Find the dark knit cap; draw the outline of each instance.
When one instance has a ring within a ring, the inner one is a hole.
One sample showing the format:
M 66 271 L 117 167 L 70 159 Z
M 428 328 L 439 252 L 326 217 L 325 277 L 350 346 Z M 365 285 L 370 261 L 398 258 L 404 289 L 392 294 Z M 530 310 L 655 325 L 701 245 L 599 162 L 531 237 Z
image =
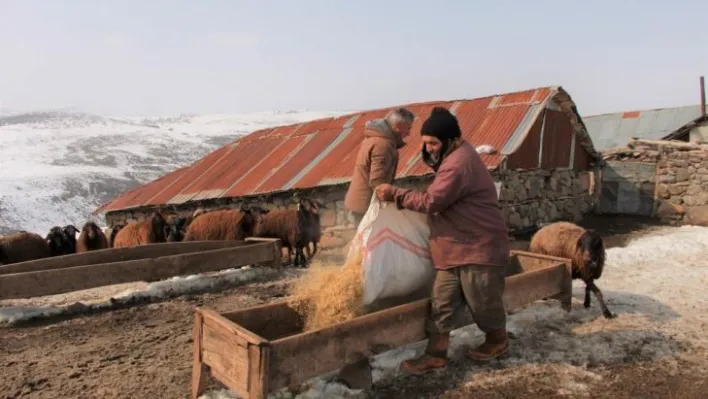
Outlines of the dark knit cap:
M 454 139 L 461 136 L 461 131 L 456 117 L 446 108 L 438 106 L 432 110 L 431 114 L 423 124 L 421 128 L 421 135 L 433 136 L 442 141 L 449 139 Z

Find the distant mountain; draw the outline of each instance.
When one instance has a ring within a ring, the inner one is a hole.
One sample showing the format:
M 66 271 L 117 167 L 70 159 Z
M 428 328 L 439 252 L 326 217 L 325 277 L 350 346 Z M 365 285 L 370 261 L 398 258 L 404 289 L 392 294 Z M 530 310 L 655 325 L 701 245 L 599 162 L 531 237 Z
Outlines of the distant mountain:
M 78 226 L 91 218 L 90 213 L 102 203 L 133 187 L 153 180 L 167 172 L 192 163 L 208 153 L 240 136 L 268 127 L 302 122 L 342 114 L 335 112 L 294 111 L 217 115 L 182 115 L 171 117 L 147 117 L 124 118 L 100 116 L 72 110 L 47 110 L 27 112 L 17 112 L 0 107 L 0 234 L 21 230 L 33 231 L 43 235 L 53 226 L 72 223 Z M 96 222 L 103 226 L 102 218 Z

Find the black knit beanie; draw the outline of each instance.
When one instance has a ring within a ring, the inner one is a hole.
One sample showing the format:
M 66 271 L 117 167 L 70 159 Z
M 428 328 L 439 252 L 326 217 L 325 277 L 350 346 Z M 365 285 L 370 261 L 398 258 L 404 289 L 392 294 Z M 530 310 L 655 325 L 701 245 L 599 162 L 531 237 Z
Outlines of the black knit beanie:
M 461 131 L 457 119 L 449 110 L 441 106 L 437 106 L 432 110 L 431 114 L 423 124 L 421 128 L 421 135 L 433 136 L 442 141 L 453 140 L 461 136 Z

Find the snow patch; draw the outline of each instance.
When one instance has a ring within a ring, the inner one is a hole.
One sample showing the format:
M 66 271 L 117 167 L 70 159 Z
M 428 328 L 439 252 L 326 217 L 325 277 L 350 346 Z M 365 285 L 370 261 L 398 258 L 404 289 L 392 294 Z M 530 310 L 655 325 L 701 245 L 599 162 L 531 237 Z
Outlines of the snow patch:
M 602 378 L 588 369 L 597 366 L 645 361 L 669 361 L 681 355 L 688 346 L 708 348 L 705 331 L 708 326 L 708 293 L 708 227 L 685 226 L 678 228 L 665 228 L 630 242 L 627 246 L 609 249 L 605 271 L 601 279 L 597 281 L 611 310 L 619 315 L 615 320 L 603 319 L 597 300 L 593 296 L 591 309 L 583 309 L 584 283 L 574 280 L 573 309 L 569 314 L 563 311 L 557 301 L 540 301 L 508 317 L 508 329 L 514 336 L 509 355 L 488 365 L 469 365 L 468 385 L 472 387 L 491 386 L 514 380 L 528 371 L 559 374 L 554 387 L 560 395 L 583 396 L 591 393 L 588 389 Z M 425 345 L 423 341 L 383 353 L 371 359 L 374 383 L 397 377 L 399 364 L 422 353 Z M 268 396 L 273 399 L 280 398 L 359 397 L 363 392 L 349 390 L 339 384 L 327 383 L 333 373 L 310 380 L 304 386 L 304 392 L 297 395 L 284 391 Z M 483 334 L 472 324 L 452 332 L 450 355 L 453 360 L 462 360 L 465 348 L 483 343 Z M 238 398 L 233 392 L 224 390 L 210 392 L 201 398 Z
M 215 273 L 172 277 L 168 279 L 148 284 L 144 289 L 129 289 L 101 300 L 85 301 L 78 301 L 69 305 L 17 306 L 0 308 L 0 323 L 6 323 L 11 324 L 32 319 L 56 316 L 64 314 L 77 314 L 95 310 L 110 309 L 121 305 L 158 299 L 164 299 L 182 295 L 207 292 L 221 289 L 226 287 L 244 284 L 263 278 L 267 278 L 279 275 L 281 271 L 273 268 L 244 266 L 240 268 L 223 270 Z

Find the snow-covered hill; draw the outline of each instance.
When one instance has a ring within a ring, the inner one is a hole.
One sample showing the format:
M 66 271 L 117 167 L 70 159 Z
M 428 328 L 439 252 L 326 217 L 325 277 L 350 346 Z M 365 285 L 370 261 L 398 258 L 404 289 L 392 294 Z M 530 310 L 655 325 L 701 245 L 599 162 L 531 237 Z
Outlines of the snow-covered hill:
M 208 153 L 242 135 L 267 127 L 301 122 L 341 114 L 337 112 L 292 111 L 226 115 L 183 115 L 166 118 L 118 118 L 93 115 L 71 110 L 23 112 L 0 109 L 0 235 L 23 229 L 45 235 L 52 226 L 73 223 L 78 227 L 91 218 L 91 212 L 104 202 L 137 185 L 151 181 L 165 173 L 196 161 Z

